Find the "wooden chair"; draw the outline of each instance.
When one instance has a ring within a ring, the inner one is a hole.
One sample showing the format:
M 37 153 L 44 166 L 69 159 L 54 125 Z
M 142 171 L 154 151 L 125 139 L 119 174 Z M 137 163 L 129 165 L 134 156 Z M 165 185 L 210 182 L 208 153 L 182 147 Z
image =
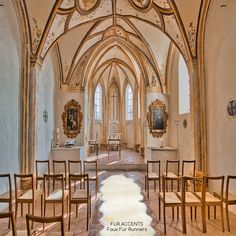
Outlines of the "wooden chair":
M 0 202 L 3 203 L 8 203 L 9 212 L 12 212 L 12 199 L 13 201 L 12 194 L 12 189 L 11 178 L 10 174 L 1 174 L 0 177 L 0 185 L 3 185 L 8 186 L 7 191 L 4 191 L 6 192 L 0 194 Z M 9 228 L 10 226 L 10 218 L 9 220 Z
M 68 173 L 71 174 L 75 174 L 77 175 L 82 174 L 82 163 L 79 159 L 78 161 L 69 160 L 68 163 Z
M 15 224 L 15 221 L 13 212 L 12 211 L 10 212 L 0 212 L 0 219 L 8 218 L 10 223 L 11 223 L 11 232 L 6 235 L 18 236 L 17 235 Z
M 229 211 L 229 205 L 236 205 L 236 195 L 235 195 L 230 192 L 230 188 L 232 187 L 232 182 L 236 187 L 236 176 L 228 175 L 227 177 L 226 186 L 226 190 L 223 194 L 223 202 L 225 203 L 226 215 L 227 227 L 229 232 L 230 232 L 230 228 Z M 219 192 L 214 192 L 214 196 L 215 196 L 220 199 L 221 197 L 221 193 Z
M 76 206 L 76 218 L 78 215 L 78 204 L 86 204 L 87 206 L 87 229 L 88 231 L 89 219 L 89 215 L 91 218 L 91 194 L 89 188 L 89 178 L 88 174 L 82 175 L 78 175 L 70 174 L 69 177 L 69 217 L 68 230 L 70 230 L 71 214 L 71 208 L 72 204 L 75 204 Z M 82 185 L 79 183 L 83 182 L 83 184 Z
M 98 167 L 96 159 L 95 161 L 84 161 L 84 165 L 83 170 L 84 170 L 84 174 L 88 174 L 89 176 L 89 182 L 91 181 L 95 182 L 96 188 L 95 186 L 96 190 L 96 195 L 97 197 L 98 189 Z
M 161 214 L 161 203 L 162 201 L 163 209 L 164 227 L 164 234 L 166 234 L 166 207 L 182 207 L 182 205 L 181 201 L 178 197 L 176 192 L 172 191 L 166 191 L 166 185 L 168 181 L 173 180 L 178 181 L 176 182 L 181 182 L 181 177 L 175 177 L 177 178 L 163 176 L 162 179 L 162 192 L 159 192 L 158 194 L 159 212 L 159 217 Z M 184 225 L 182 225 L 182 226 L 184 230 Z
M 182 163 L 182 168 L 181 175 L 184 176 L 191 177 L 195 177 L 196 165 L 196 160 L 183 160 Z
M 64 187 L 66 188 L 67 184 L 67 168 L 66 161 L 63 161 L 53 160 L 53 174 L 55 175 L 62 174 L 64 179 L 65 183 Z
M 44 179 L 43 174 L 50 174 L 50 165 L 49 160 L 36 160 L 36 190 L 38 187 L 38 183 L 39 181 L 43 181 Z M 44 170 L 43 173 L 41 173 L 43 172 L 39 170 L 42 169 Z
M 160 161 L 147 161 L 147 171 L 145 177 L 145 192 L 147 189 L 147 194 L 149 199 L 149 181 L 153 181 L 154 183 L 154 189 L 156 193 L 156 181 L 158 181 L 158 183 L 159 193 L 161 190 L 161 183 L 160 178 L 161 180 L 160 169 L 160 165 L 161 165 Z
M 203 200 L 203 204 L 208 207 L 208 219 L 210 219 L 210 206 L 214 206 L 214 217 L 216 220 L 216 206 L 219 206 L 221 210 L 221 216 L 222 230 L 224 233 L 224 226 L 223 207 L 223 196 L 224 180 L 224 176 L 220 176 L 214 177 L 204 176 L 204 188 L 203 193 L 201 192 L 196 192 L 197 195 L 202 202 Z M 217 182 L 218 184 L 218 189 L 220 189 L 219 196 L 219 198 L 215 197 L 212 192 L 207 191 L 208 188 L 207 188 L 210 183 L 214 181 L 214 186 L 217 186 Z M 206 232 L 207 230 L 207 225 L 206 227 Z
M 183 233 L 185 233 L 187 232 L 186 227 L 186 207 L 190 207 L 190 209 L 193 207 L 201 207 L 202 217 L 202 223 L 203 233 L 207 232 L 206 231 L 206 223 L 205 208 L 205 204 L 204 206 L 203 201 L 200 200 L 195 191 L 195 188 L 189 189 L 189 181 L 193 181 L 194 186 L 197 181 L 199 186 L 200 183 L 202 196 L 204 190 L 203 177 L 191 177 L 183 176 L 182 179 L 182 183 L 181 192 L 177 192 L 177 194 L 180 199 L 182 203 L 182 213 L 181 211 L 183 226 Z M 191 218 L 192 220 L 192 215 Z
M 63 216 L 51 217 L 42 217 L 34 216 L 27 214 L 26 216 L 27 232 L 27 236 L 31 236 L 37 234 L 37 232 L 38 231 L 39 234 L 42 230 L 33 230 L 31 229 L 30 224 L 31 222 L 38 223 L 46 224 L 55 225 L 53 224 L 58 225 L 59 222 L 60 226 L 60 232 L 50 232 L 46 235 L 51 236 L 73 236 L 73 233 L 65 232 L 64 227 L 64 225 Z
M 30 204 L 32 204 L 32 215 L 34 215 L 35 203 L 36 200 L 40 195 L 41 199 L 41 216 L 43 211 L 42 207 L 42 203 L 43 199 L 42 200 L 43 195 L 42 190 L 35 190 L 34 185 L 34 183 L 33 174 L 24 175 L 14 174 L 15 186 L 15 218 L 17 218 L 18 205 L 20 202 L 21 206 L 21 216 L 23 216 L 23 205 L 24 203 L 28 204 L 28 214 L 30 211 Z
M 55 217 L 55 204 L 61 204 L 62 206 L 62 214 L 64 217 L 64 201 L 66 200 L 68 205 L 68 195 L 69 191 L 64 189 L 64 178 L 63 174 L 54 175 L 50 175 L 44 174 L 44 218 L 46 215 L 46 205 L 49 204 L 53 204 L 53 213 Z

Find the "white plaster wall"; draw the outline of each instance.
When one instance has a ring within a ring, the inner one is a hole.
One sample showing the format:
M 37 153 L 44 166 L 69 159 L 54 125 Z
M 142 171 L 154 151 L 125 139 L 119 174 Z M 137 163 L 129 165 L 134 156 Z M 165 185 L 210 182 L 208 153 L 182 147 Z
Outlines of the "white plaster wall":
M 54 115 L 54 90 L 55 86 L 56 74 L 52 55 L 48 54 L 43 63 L 41 70 L 38 72 L 36 84 L 36 120 L 37 124 L 36 135 L 36 160 L 45 160 L 49 159 L 51 146 L 51 141 L 53 138 L 55 124 Z M 44 111 L 47 111 L 48 115 L 48 121 L 46 122 L 44 121 L 43 116 Z
M 168 142 L 170 146 L 178 149 L 177 153 L 177 157 L 180 160 L 194 160 L 194 149 L 193 130 L 190 117 L 190 113 L 187 113 L 179 115 L 179 94 L 178 90 L 179 70 L 179 52 L 176 50 L 172 60 L 171 69 L 169 76 L 170 85 L 169 107 L 169 121 L 168 126 L 169 130 L 168 137 Z M 185 118 L 187 121 L 187 127 L 184 129 L 183 122 Z
M 19 27 L 13 5 L 12 5 L 11 1 L 4 1 L 4 7 L 0 7 L 0 148 L 1 152 L 0 159 L 0 173 L 19 173 L 18 148 L 19 128 L 19 92 L 21 69 L 21 41 Z M 6 185 L 1 183 L 0 184 L 0 193 L 6 191 Z M 0 210 L 4 207 L 1 203 L 0 205 Z
M 235 1 L 228 1 L 226 7 L 222 8 L 217 3 L 217 1 L 212 1 L 209 10 L 206 24 L 205 39 L 205 67 L 206 89 L 207 99 L 206 103 L 207 121 L 207 171 L 209 175 L 236 175 L 236 143 L 236 118 L 232 119 L 227 116 L 226 109 L 228 101 L 231 98 L 236 99 L 236 45 L 235 41 L 236 37 L 235 16 L 236 6 Z M 236 187 L 231 190 L 236 195 Z M 234 212 L 236 213 L 236 208 L 234 208 Z
M 134 122 L 132 121 L 126 121 L 126 135 L 127 147 L 130 148 L 134 148 L 135 143 L 134 132 Z

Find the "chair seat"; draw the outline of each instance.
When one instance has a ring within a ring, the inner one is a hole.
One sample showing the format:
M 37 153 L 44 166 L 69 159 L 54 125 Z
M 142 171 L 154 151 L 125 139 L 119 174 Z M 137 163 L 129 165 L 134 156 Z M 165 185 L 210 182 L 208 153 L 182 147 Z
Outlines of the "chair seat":
M 72 195 L 72 199 L 86 199 L 87 197 L 87 190 L 85 189 L 79 189 L 75 191 Z
M 28 200 L 34 199 L 33 198 L 33 191 L 31 190 L 29 190 L 27 191 L 18 198 L 18 199 L 25 200 L 23 199 Z M 34 197 L 37 198 L 37 196 L 42 195 L 42 190 L 34 190 Z
M 62 200 L 62 190 L 56 190 L 52 192 L 51 192 L 47 198 L 45 199 L 48 200 Z M 68 194 L 68 190 L 64 190 L 64 200 Z
M 200 199 L 191 192 L 185 192 L 185 202 L 188 203 L 201 203 Z M 177 192 L 177 194 L 181 199 L 182 194 L 181 192 Z
M 50 232 L 49 231 L 48 236 L 61 236 L 61 232 Z M 74 235 L 73 232 L 65 232 L 65 236 L 73 236 Z M 18 236 L 18 235 L 17 234 L 17 236 Z
M 159 179 L 159 176 L 155 173 L 148 173 L 148 178 L 151 179 Z
M 165 203 L 168 204 L 180 204 L 181 202 L 181 201 L 177 196 L 175 193 L 171 192 L 166 192 L 165 195 Z M 160 193 L 161 198 L 163 199 L 163 193 Z
M 167 175 L 166 172 L 163 172 L 163 175 L 167 177 L 173 178 L 177 178 L 178 176 L 172 172 L 167 172 Z
M 228 202 L 233 201 L 231 202 L 236 202 L 236 195 L 234 195 L 230 193 L 228 193 Z M 221 198 L 220 197 L 221 194 L 218 192 L 214 192 L 214 194 L 217 198 Z M 223 193 L 223 199 L 225 203 L 226 201 L 226 192 Z
M 220 199 L 212 195 L 211 193 L 207 192 L 206 193 L 206 202 L 214 202 L 215 203 L 220 202 Z M 202 192 L 196 192 L 196 195 L 200 197 L 201 199 L 202 197 Z

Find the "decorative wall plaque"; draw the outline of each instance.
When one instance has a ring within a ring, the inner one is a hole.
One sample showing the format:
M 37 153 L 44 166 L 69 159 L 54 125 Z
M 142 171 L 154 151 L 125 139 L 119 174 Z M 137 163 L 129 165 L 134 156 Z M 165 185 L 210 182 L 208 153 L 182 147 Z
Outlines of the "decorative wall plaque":
M 81 107 L 79 104 L 79 103 L 72 99 L 72 100 L 67 103 L 64 107 L 64 111 L 62 115 L 63 125 L 65 135 L 69 138 L 75 138 L 80 132 L 81 127 L 82 123 L 83 116 L 81 111 Z
M 227 108 L 227 112 L 229 116 L 233 118 L 236 117 L 236 101 L 232 99 L 228 102 Z
M 164 133 L 166 133 L 168 115 L 166 111 L 166 107 L 164 103 L 161 101 L 156 99 L 156 100 L 151 103 L 148 108 L 149 112 L 147 114 L 147 119 L 150 132 L 151 133 L 153 137 L 158 137 L 156 138 L 163 136 Z
M 45 123 L 48 121 L 48 112 L 45 110 L 44 109 L 43 115 L 43 119 Z

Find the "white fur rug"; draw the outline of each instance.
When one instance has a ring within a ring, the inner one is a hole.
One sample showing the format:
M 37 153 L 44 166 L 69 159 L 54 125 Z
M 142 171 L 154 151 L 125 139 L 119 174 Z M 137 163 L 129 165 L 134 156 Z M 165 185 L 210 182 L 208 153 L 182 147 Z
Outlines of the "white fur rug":
M 132 178 L 128 178 L 123 175 L 114 175 L 109 177 L 102 182 L 101 193 L 101 199 L 103 202 L 99 210 L 104 214 L 100 220 L 100 221 L 104 227 L 100 232 L 100 236 L 124 236 L 155 236 L 155 231 L 151 226 L 152 218 L 146 214 L 147 208 L 145 204 L 141 202 L 143 200 L 143 196 L 141 194 L 141 188 L 136 184 Z

